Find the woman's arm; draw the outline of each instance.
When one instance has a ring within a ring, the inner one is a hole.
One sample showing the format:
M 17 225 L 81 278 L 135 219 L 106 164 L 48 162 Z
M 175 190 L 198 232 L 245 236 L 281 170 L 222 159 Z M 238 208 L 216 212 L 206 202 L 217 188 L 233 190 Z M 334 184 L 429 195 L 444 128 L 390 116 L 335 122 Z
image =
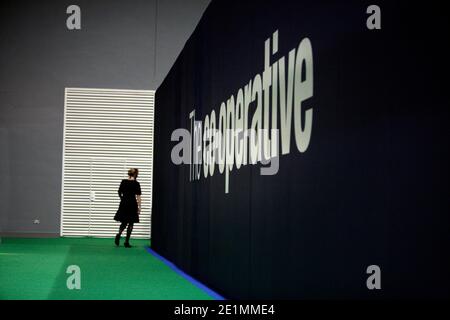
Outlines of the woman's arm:
M 122 180 L 118 190 L 118 194 L 121 199 L 122 199 L 122 192 L 123 182 Z
M 137 195 L 136 198 L 137 198 L 138 210 L 139 215 L 141 211 L 141 195 Z

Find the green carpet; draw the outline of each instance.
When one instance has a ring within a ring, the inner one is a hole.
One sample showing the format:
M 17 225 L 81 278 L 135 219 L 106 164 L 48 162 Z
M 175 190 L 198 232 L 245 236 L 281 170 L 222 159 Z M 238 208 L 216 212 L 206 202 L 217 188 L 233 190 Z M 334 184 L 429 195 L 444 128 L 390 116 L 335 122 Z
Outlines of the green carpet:
M 182 300 L 212 299 L 209 295 L 176 273 L 162 262 L 147 252 L 144 247 L 150 245 L 148 240 L 132 240 L 133 248 L 115 247 L 112 239 L 84 238 L 57 238 L 47 239 L 3 238 L 0 247 L 0 299 L 49 299 L 53 300 L 84 299 L 88 300 L 97 299 L 155 299 L 160 300 L 165 299 Z M 71 274 L 66 273 L 67 268 L 71 265 L 79 266 L 81 271 L 81 290 L 68 290 L 66 283 Z

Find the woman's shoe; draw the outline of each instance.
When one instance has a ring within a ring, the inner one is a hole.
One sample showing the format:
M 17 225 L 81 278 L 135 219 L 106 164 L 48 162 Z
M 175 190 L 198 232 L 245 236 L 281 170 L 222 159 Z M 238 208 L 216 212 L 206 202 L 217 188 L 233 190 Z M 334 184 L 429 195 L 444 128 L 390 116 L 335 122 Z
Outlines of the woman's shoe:
M 132 246 L 127 242 L 125 242 L 124 245 L 126 248 L 131 248 Z
M 120 236 L 118 233 L 115 237 L 115 245 L 118 246 L 120 245 Z

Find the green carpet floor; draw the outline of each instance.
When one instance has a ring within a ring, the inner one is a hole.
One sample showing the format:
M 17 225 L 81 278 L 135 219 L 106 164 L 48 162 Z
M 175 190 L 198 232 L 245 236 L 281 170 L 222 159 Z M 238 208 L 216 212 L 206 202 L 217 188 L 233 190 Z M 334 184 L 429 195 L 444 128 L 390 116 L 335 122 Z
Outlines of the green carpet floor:
M 162 262 L 146 251 L 144 247 L 150 245 L 148 240 L 132 240 L 133 248 L 115 247 L 112 239 L 84 238 L 57 238 L 47 239 L 3 238 L 0 247 L 0 299 L 49 299 L 53 300 L 84 299 L 88 300 L 97 299 L 155 299 L 159 300 L 166 299 L 182 300 L 212 299 L 209 295 L 176 273 Z M 66 272 L 69 265 L 76 265 L 80 267 L 81 273 L 81 290 L 68 290 L 66 283 L 69 276 Z

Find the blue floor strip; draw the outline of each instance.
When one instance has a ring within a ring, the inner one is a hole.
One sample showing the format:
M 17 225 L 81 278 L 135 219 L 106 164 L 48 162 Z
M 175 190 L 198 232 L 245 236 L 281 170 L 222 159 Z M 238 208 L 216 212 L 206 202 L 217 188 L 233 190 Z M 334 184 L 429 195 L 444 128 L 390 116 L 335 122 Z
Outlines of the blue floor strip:
M 205 292 L 207 294 L 216 300 L 226 300 L 226 299 L 212 290 L 207 287 L 197 280 L 187 274 L 180 269 L 174 264 L 160 255 L 154 251 L 149 247 L 146 247 L 146 250 L 155 257 L 160 260 L 168 266 L 175 272 L 190 282 L 195 286 L 199 288 Z

